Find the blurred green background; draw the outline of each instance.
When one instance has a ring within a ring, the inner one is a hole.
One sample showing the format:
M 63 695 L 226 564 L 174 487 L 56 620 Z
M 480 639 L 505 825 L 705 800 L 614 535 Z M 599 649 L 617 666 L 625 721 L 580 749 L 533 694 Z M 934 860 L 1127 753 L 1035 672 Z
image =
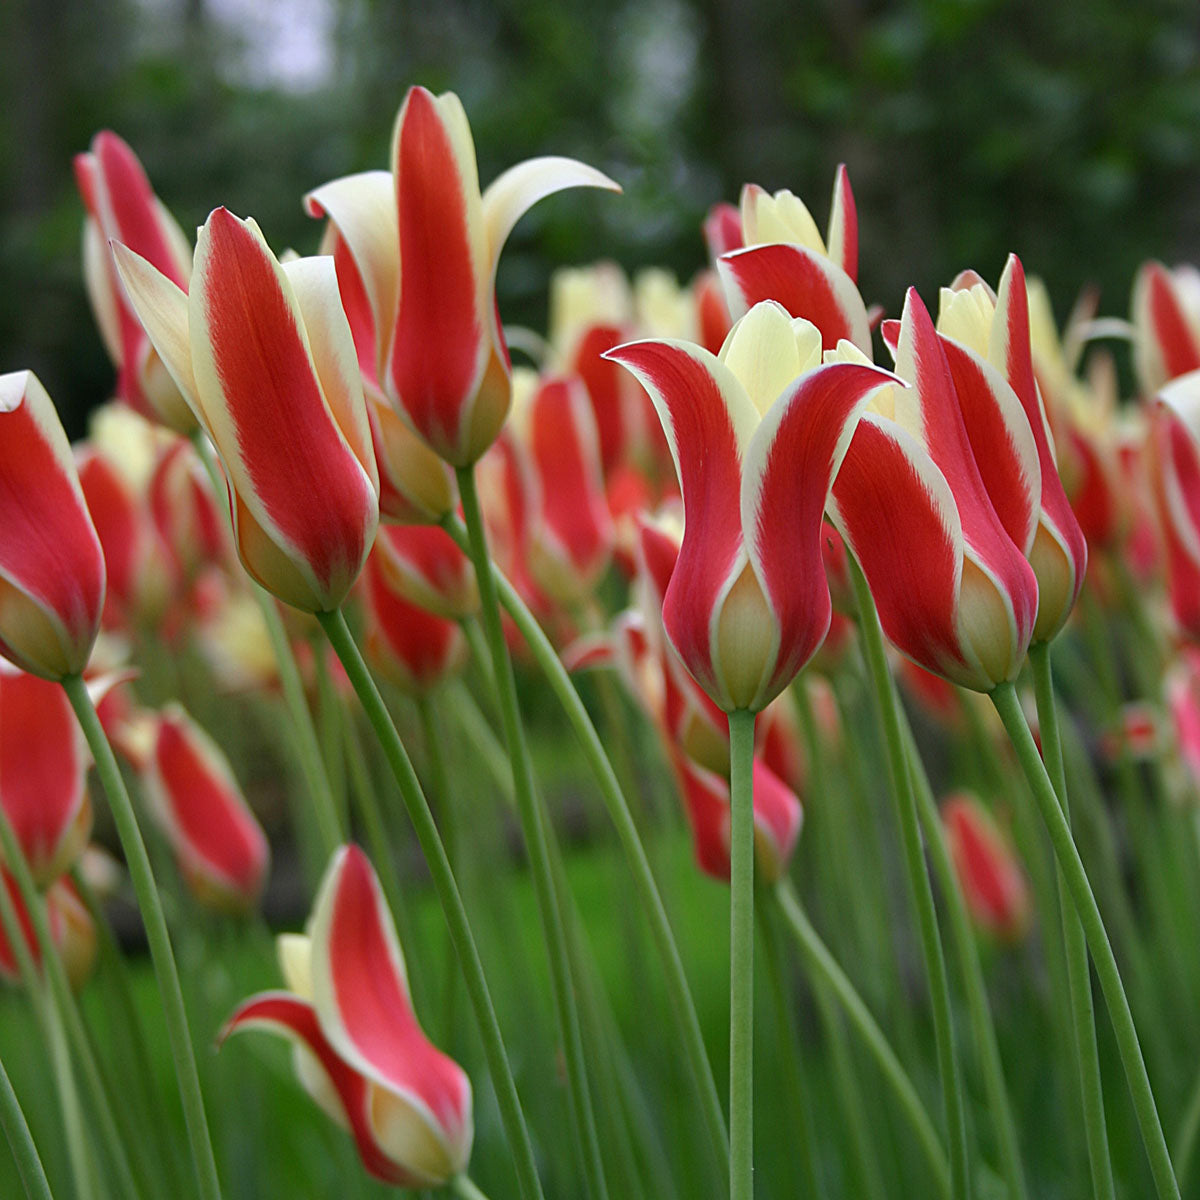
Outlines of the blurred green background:
M 568 0 L 441 1 L 423 5 L 363 0 L 6 0 L 0 7 L 0 344 L 0 370 L 35 368 L 78 435 L 88 407 L 105 399 L 113 376 L 87 312 L 79 264 L 81 210 L 70 161 L 100 127 L 113 127 L 135 146 L 163 200 L 190 230 L 218 203 L 257 218 L 276 249 L 315 250 L 319 228 L 300 211 L 301 192 L 336 175 L 386 163 L 390 126 L 406 87 L 415 82 L 460 93 L 474 126 L 483 182 L 514 161 L 543 151 L 577 155 L 614 175 L 626 188 L 622 199 L 576 192 L 541 205 L 518 228 L 500 272 L 503 319 L 538 325 L 545 320 L 545 284 L 552 266 L 611 256 L 628 268 L 662 263 L 688 279 L 704 259 L 698 225 L 706 209 L 750 180 L 799 192 L 824 224 L 834 166 L 847 161 L 861 211 L 863 296 L 896 312 L 909 282 L 931 299 L 937 286 L 967 264 L 995 279 L 1009 249 L 1047 279 L 1061 317 L 1084 281 L 1099 283 L 1105 312 L 1125 313 L 1132 270 L 1148 255 L 1174 261 L 1200 257 L 1200 7 L 1193 0 L 1049 2 L 1042 0 L 635 0 L 620 6 Z

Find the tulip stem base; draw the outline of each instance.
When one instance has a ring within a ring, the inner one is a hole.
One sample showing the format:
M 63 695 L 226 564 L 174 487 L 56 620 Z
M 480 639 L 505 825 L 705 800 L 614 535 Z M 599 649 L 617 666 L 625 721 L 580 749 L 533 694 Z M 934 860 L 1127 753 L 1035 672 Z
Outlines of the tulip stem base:
M 464 467 L 456 472 L 468 538 L 468 553 L 476 572 L 481 604 L 481 614 L 512 773 L 516 801 L 546 945 L 572 1111 L 579 1138 L 587 1189 L 593 1200 L 607 1200 L 604 1167 L 588 1085 L 580 1022 L 572 981 L 563 920 L 555 892 L 550 857 L 550 838 L 545 811 L 536 793 L 530 755 L 521 720 L 514 673 L 504 638 L 498 598 L 492 573 L 473 467 Z
M 953 1019 L 947 973 L 932 888 L 923 852 L 917 807 L 902 729 L 898 699 L 887 661 L 881 625 L 870 589 L 859 564 L 851 557 L 849 562 L 859 613 L 859 630 L 885 736 L 892 787 L 902 838 L 909 888 L 917 910 L 920 939 L 931 996 L 933 1020 L 948 1137 L 952 1196 L 967 1199 L 972 1192 L 967 1157 L 967 1139 L 961 1075 L 954 1044 Z
M 1081 1089 L 1087 1146 L 1094 1191 L 1097 1200 L 1115 1200 L 1115 1187 L 1109 1150 L 1087 947 L 1082 925 L 1073 908 L 1061 867 L 1057 871 L 1060 913 L 1067 970 L 1073 1031 Z M 1054 693 L 1049 643 L 1041 642 L 1030 646 L 1029 658 L 1033 676 L 1043 758 L 1065 819 L 1069 823 L 1070 815 L 1063 752 Z
M 72 675 L 62 681 L 94 759 L 96 768 L 106 793 L 144 925 L 157 981 L 195 1169 L 203 1200 L 220 1200 L 220 1187 L 191 1037 L 189 1032 L 178 971 L 157 886 L 128 791 L 83 679 Z
M 523 1197 L 527 1200 L 540 1200 L 543 1195 L 536 1168 L 532 1145 L 467 913 L 431 811 L 406 750 L 340 610 L 316 615 L 336 652 L 383 749 L 421 846 L 463 973 L 466 988 L 471 1001 Z
M 605 747 L 569 675 L 542 628 L 509 580 L 493 564 L 491 573 L 501 602 L 520 632 L 572 725 L 601 791 L 601 795 L 625 853 L 643 914 L 649 923 L 659 956 L 676 1026 L 684 1046 L 692 1080 L 709 1135 L 708 1140 L 722 1178 L 729 1170 L 729 1141 L 719 1095 L 684 967 L 665 907 L 637 827 Z M 455 517 L 444 524 L 461 549 L 467 550 L 466 529 Z M 472 725 L 479 725 L 480 715 L 473 702 L 464 710 L 456 699 L 455 706 L 461 718 L 470 716 Z M 483 724 L 479 732 L 491 733 Z
M 1177 1200 L 1180 1195 L 1131 1011 L 1105 926 L 1065 815 L 1025 719 L 1013 685 L 1006 682 L 990 693 L 993 703 L 1004 724 L 1038 806 L 1087 939 L 1096 972 L 1112 1022 L 1140 1130 L 1160 1200 Z
M 730 835 L 731 888 L 730 1015 L 730 1200 L 753 1200 L 753 998 L 754 940 L 754 839 L 753 770 L 755 714 L 747 709 L 729 713 L 731 830 Z

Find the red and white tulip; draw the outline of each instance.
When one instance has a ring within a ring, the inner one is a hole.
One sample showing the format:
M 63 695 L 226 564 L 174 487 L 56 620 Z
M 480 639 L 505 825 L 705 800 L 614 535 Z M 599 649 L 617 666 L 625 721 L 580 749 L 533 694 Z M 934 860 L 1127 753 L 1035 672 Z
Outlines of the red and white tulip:
M 969 913 L 980 927 L 1005 940 L 1016 940 L 1028 929 L 1032 911 L 1028 885 L 1011 845 L 978 799 L 967 793 L 958 793 L 943 802 L 941 813 L 950 854 Z

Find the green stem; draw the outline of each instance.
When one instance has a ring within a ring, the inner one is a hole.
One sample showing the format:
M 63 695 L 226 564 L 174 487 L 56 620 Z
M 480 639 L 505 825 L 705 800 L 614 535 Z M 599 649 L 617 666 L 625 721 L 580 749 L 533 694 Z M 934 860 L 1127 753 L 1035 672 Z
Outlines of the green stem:
M 729 1171 L 729 1142 L 720 1100 L 681 956 L 637 827 L 603 744 L 565 668 L 542 628 L 509 581 L 493 565 L 492 574 L 501 602 L 522 635 L 579 739 L 623 848 L 642 910 L 649 924 L 661 960 L 675 1027 L 682 1038 L 697 1098 L 700 1103 L 710 1143 L 721 1176 Z M 450 520 L 445 527 L 461 548 L 466 548 L 466 533 L 460 521 Z
M 53 1200 L 48 1181 L 24 1114 L 2 1061 L 0 1061 L 0 1121 L 14 1157 L 27 1197 L 31 1200 Z
M 316 615 L 339 657 L 383 749 L 420 844 L 460 962 L 475 1015 L 506 1134 L 514 1158 L 522 1195 L 528 1200 L 542 1197 L 532 1146 L 482 966 L 463 902 L 429 806 L 407 753 L 340 610 Z
M 46 1008 L 46 1024 L 48 1048 L 59 1097 L 68 1157 L 78 1200 L 96 1200 L 96 1181 L 86 1136 L 80 1099 L 60 1014 L 42 990 L 39 995 Z
M 730 1043 L 730 1200 L 751 1200 L 753 1193 L 753 1015 L 754 859 L 753 768 L 755 714 L 747 709 L 729 713 L 730 754 L 731 862 Z
M 1022 712 L 1013 684 L 1006 682 L 992 691 L 992 700 L 1005 725 L 1049 833 L 1063 875 L 1080 918 L 1113 1025 L 1141 1133 L 1149 1159 L 1157 1193 L 1162 1200 L 1180 1196 L 1129 1004 L 1105 927 L 1064 814 Z
M 962 891 L 946 844 L 941 821 L 925 769 L 919 755 L 911 727 L 903 717 L 905 738 L 920 817 L 935 871 L 949 909 L 951 933 L 967 996 L 968 1009 L 981 1066 L 1003 1173 L 1012 1200 L 1023 1200 L 1027 1196 L 1014 1116 L 1005 1081 L 995 1028 L 976 940 L 969 919 Z
M 518 813 L 529 858 L 534 889 L 548 955 L 554 1001 L 566 1065 L 566 1074 L 573 1116 L 580 1137 L 585 1178 L 592 1200 L 607 1200 L 604 1168 L 589 1091 L 578 1011 L 574 996 L 561 912 L 555 896 L 544 810 L 535 792 L 532 765 L 520 715 L 514 674 L 504 638 L 496 589 L 492 574 L 473 466 L 456 470 L 468 537 L 468 552 L 476 572 L 481 602 L 481 617 L 488 646 L 513 778 Z
M 455 1177 L 450 1184 L 451 1189 L 463 1200 L 489 1200 L 485 1194 L 467 1175 L 463 1174 Z
M 901 727 L 898 699 L 887 663 L 881 626 L 869 587 L 859 565 L 851 557 L 850 564 L 858 606 L 860 631 L 885 733 L 893 794 L 897 805 L 909 885 L 917 908 L 919 931 L 932 1000 L 934 1029 L 947 1128 L 953 1196 L 969 1198 L 972 1187 L 967 1162 L 967 1140 L 960 1070 L 954 1050 L 953 1023 L 947 973 L 930 880 L 923 855 L 917 809 Z
M 1060 867 L 1058 874 L 1059 905 L 1066 958 L 1074 1037 L 1081 1088 L 1087 1146 L 1094 1191 L 1097 1200 L 1115 1200 L 1115 1189 L 1108 1140 L 1087 948 L 1082 926 L 1072 907 Z M 1063 752 L 1054 692 L 1049 643 L 1041 642 L 1031 646 L 1029 651 L 1042 744 L 1042 756 L 1064 817 L 1069 823 L 1070 817 Z
M 932 1121 L 915 1088 L 884 1034 L 851 982 L 810 923 L 790 882 L 786 880 L 775 886 L 775 895 L 785 922 L 794 936 L 809 971 L 831 990 L 893 1091 L 933 1172 L 938 1194 L 948 1200 L 952 1196 L 950 1168 Z
M 1200 1134 L 1200 1075 L 1198 1075 L 1191 1092 L 1189 1100 L 1174 1143 L 1173 1161 L 1180 1190 L 1185 1188 L 1190 1172 L 1190 1165 L 1198 1134 Z
M 142 916 L 159 989 L 196 1174 L 204 1200 L 219 1200 L 220 1188 L 175 959 L 161 903 L 146 850 L 123 778 L 83 681 L 78 675 L 65 678 L 62 683 L 82 728 L 106 793 Z

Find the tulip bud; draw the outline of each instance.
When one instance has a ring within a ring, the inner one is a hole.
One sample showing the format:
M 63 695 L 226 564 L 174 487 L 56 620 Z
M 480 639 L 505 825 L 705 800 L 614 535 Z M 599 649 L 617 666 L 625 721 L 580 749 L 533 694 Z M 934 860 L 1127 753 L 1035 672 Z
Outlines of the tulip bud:
M 951 855 L 968 910 L 980 927 L 1007 941 L 1015 940 L 1025 933 L 1031 917 L 1031 906 L 1026 881 L 1012 849 L 990 816 L 976 798 L 961 792 L 949 798 L 942 805 L 942 816 Z
M 31 371 L 0 374 L 0 654 L 31 673 L 57 680 L 83 672 L 99 628 L 106 590 L 103 552 L 84 499 L 68 442 L 49 396 Z

